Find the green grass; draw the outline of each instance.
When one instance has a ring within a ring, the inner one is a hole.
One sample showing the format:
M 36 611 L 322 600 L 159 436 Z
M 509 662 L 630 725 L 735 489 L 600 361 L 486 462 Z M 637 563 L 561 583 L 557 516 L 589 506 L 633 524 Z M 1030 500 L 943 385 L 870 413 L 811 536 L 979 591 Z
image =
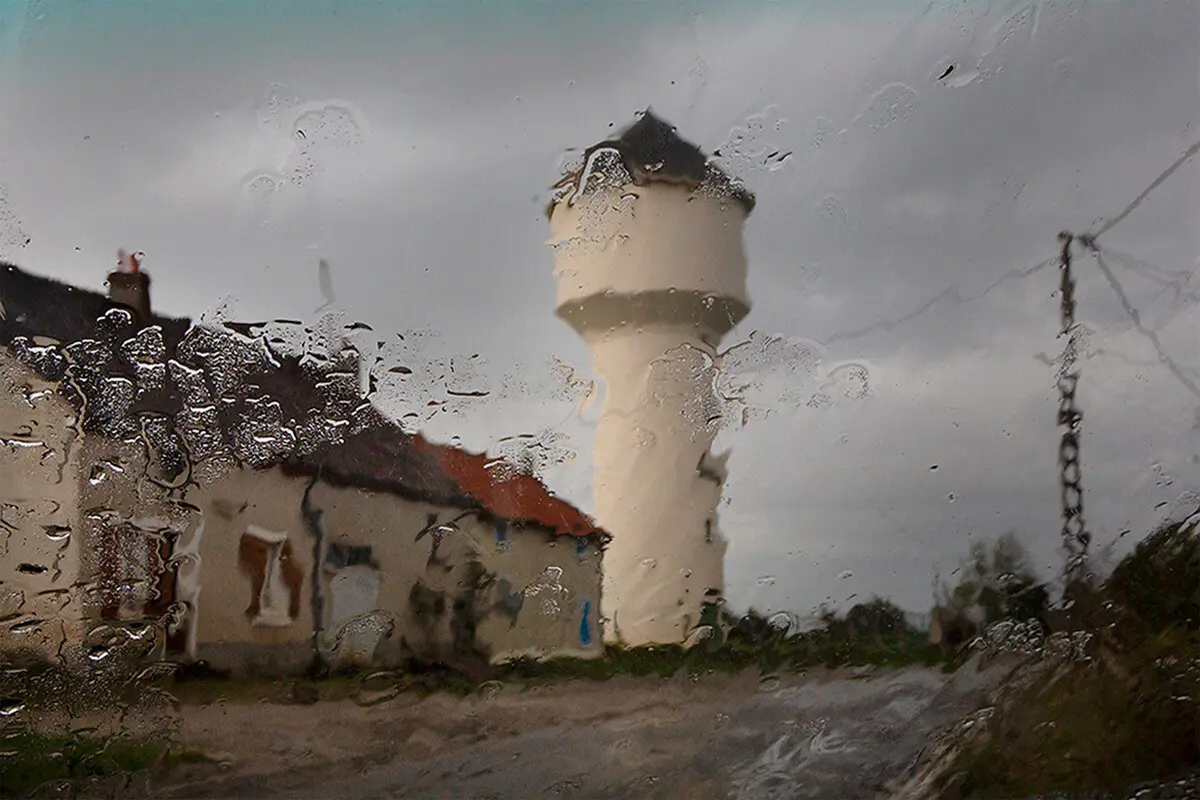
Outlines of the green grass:
M 94 737 L 18 733 L 0 738 L 0 796 L 11 797 L 24 795 L 48 782 L 65 780 L 77 782 L 143 771 L 153 768 L 170 769 L 183 764 L 209 762 L 208 757 L 196 749 L 175 747 L 163 741 L 127 738 L 106 739 Z
M 734 637 L 722 647 L 710 649 L 700 646 L 690 649 L 677 646 L 626 648 L 609 646 L 601 658 L 591 659 L 562 658 L 541 661 L 526 658 L 510 662 L 500 668 L 499 680 L 540 684 L 572 679 L 605 680 L 621 675 L 669 677 L 683 670 L 692 673 L 716 672 L 733 674 L 751 670 L 762 672 L 797 672 L 816 667 L 832 668 L 866 666 L 885 668 L 952 666 L 953 662 L 935 647 L 928 645 L 923 634 L 905 633 L 856 640 L 836 638 L 820 631 L 792 636 L 775 634 L 755 643 Z
M 773 633 L 755 642 L 734 635 L 720 648 L 693 647 L 689 649 L 676 645 L 630 648 L 609 645 L 600 658 L 517 659 L 491 669 L 488 680 L 531 686 L 542 686 L 569 680 L 604 681 L 619 676 L 668 678 L 682 671 L 689 673 L 797 672 L 816 667 L 858 667 L 901 668 L 913 666 L 953 668 L 956 663 L 926 641 L 923 634 L 908 632 L 856 640 L 819 631 L 796 635 Z M 436 665 L 420 669 L 359 673 L 338 673 L 322 679 L 243 678 L 225 679 L 208 677 L 163 685 L 181 704 L 317 702 L 348 700 L 365 703 L 375 702 L 373 698 L 405 692 L 423 696 L 437 691 L 464 696 L 477 692 L 483 683 L 447 666 Z
M 391 670 L 350 671 L 335 673 L 323 678 L 280 678 L 260 677 L 228 678 L 206 677 L 179 682 L 167 680 L 161 684 L 181 705 L 208 705 L 219 703 L 309 704 L 316 702 L 332 702 L 349 700 L 367 705 L 376 703 L 380 694 L 392 697 L 402 692 L 422 697 L 437 691 L 464 696 L 474 693 L 480 684 L 461 673 L 444 666 L 430 666 L 417 671 Z
M 180 703 L 186 705 L 209 705 L 222 702 L 240 704 L 266 703 L 279 704 L 297 702 L 297 698 L 314 697 L 320 701 L 334 701 L 351 698 L 356 690 L 356 681 L 348 676 L 337 676 L 321 680 L 307 679 L 240 678 L 236 679 L 204 678 L 180 682 L 165 681 L 162 686 Z

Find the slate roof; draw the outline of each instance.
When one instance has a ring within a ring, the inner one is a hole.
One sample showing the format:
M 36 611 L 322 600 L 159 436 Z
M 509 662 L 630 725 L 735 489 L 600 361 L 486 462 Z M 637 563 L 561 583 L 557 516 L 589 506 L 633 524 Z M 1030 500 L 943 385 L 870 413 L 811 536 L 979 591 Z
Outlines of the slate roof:
M 603 141 L 587 149 L 582 156 L 584 166 L 595 151 L 607 148 L 617 151 L 636 185 L 655 183 L 667 183 L 686 186 L 695 189 L 706 186 L 726 193 L 742 204 L 748 214 L 755 206 L 755 196 L 718 167 L 695 145 L 680 137 L 675 127 L 646 109 L 639 118 L 616 138 Z M 577 184 L 584 167 L 580 166 L 563 177 L 555 188 L 560 189 Z M 557 201 L 553 199 L 546 209 L 546 216 L 550 216 Z
M 68 343 L 95 336 L 96 320 L 111 308 L 129 308 L 109 299 L 106 295 L 27 272 L 14 265 L 0 261 L 0 303 L 4 309 L 0 314 L 0 344 L 9 345 L 12 339 L 19 336 L 42 336 Z M 190 325 L 190 320 L 154 315 L 150 324 L 161 326 L 168 344 L 177 346 Z
M 188 462 L 224 457 L 255 468 L 280 467 L 289 473 L 316 474 L 328 482 L 391 492 L 411 499 L 478 510 L 513 523 L 535 525 L 559 535 L 604 535 L 586 515 L 552 494 L 537 478 L 507 469 L 497 470 L 489 457 L 430 442 L 420 435 L 408 433 L 360 395 L 357 357 L 349 352 L 342 361 L 284 356 L 274 352 L 252 324 L 193 325 L 190 319 L 153 315 L 145 327 L 102 294 L 32 274 L 0 261 L 0 344 L 47 380 L 62 381 L 71 362 L 71 380 L 59 389 L 84 409 L 83 429 L 100 435 L 124 437 L 158 431 L 155 446 L 181 474 Z

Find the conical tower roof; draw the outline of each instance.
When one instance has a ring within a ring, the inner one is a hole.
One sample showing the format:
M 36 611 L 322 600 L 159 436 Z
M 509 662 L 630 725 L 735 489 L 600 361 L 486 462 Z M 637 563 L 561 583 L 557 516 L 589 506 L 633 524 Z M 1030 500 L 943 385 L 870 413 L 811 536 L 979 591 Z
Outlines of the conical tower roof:
M 617 138 L 603 141 L 584 151 L 583 165 L 587 164 L 593 154 L 602 149 L 614 150 L 619 154 L 635 185 L 644 185 L 652 183 L 667 183 L 696 188 L 707 186 L 715 190 L 725 192 L 742 204 L 748 214 L 754 209 L 755 197 L 709 159 L 700 148 L 680 137 L 675 126 L 658 117 L 648 107 L 634 123 L 624 130 Z M 582 165 L 563 176 L 554 188 L 561 189 L 577 184 L 584 169 Z M 547 218 L 552 213 L 555 203 L 564 196 L 559 193 L 546 208 Z

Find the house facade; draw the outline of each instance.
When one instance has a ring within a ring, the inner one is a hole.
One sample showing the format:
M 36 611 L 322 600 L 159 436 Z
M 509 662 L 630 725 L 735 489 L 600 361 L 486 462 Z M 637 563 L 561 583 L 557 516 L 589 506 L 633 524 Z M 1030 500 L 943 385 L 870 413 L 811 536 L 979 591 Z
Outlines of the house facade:
M 411 659 L 457 663 L 559 655 L 600 655 L 599 613 L 602 547 L 608 537 L 578 510 L 555 497 L 536 479 L 486 457 L 427 441 L 382 416 L 361 388 L 358 354 L 348 347 L 285 354 L 256 326 L 198 324 L 151 314 L 148 276 L 136 264 L 110 275 L 109 297 L 0 265 L 0 373 L 4 391 L 0 401 L 0 538 L 0 649 L 54 656 L 86 652 L 115 629 L 150 640 L 159 655 L 242 672 L 290 672 L 355 665 L 400 665 Z
M 78 593 L 74 586 L 79 570 L 79 549 L 72 536 L 79 515 L 79 452 L 70 446 L 76 435 L 73 426 L 78 412 L 58 390 L 58 384 L 24 368 L 8 350 L 0 349 L 0 644 L 5 650 L 56 653 L 59 641 L 81 639 L 84 633 L 77 613 Z

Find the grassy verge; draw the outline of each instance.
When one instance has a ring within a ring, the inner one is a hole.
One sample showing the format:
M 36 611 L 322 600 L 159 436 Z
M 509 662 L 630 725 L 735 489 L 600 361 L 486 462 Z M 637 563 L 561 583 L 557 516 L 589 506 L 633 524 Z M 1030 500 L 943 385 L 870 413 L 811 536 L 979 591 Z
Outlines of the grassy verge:
M 924 634 L 906 629 L 857 634 L 832 626 L 794 635 L 759 624 L 744 625 L 734 628 L 721 646 L 713 648 L 702 643 L 689 649 L 679 645 L 628 648 L 609 646 L 600 658 L 518 659 L 471 676 L 446 664 L 411 665 L 405 670 L 334 674 L 324 679 L 226 679 L 207 677 L 172 684 L 166 688 L 183 704 L 208 704 L 216 702 L 304 703 L 345 700 L 374 704 L 407 692 L 422 696 L 436 691 L 469 696 L 491 681 L 537 687 L 567 680 L 605 681 L 618 676 L 669 677 L 682 671 L 691 674 L 723 673 L 734 674 L 757 669 L 760 673 L 799 672 L 811 668 L 868 667 L 897 668 L 916 666 L 952 669 L 956 662 L 945 653 L 927 642 Z
M 631 648 L 609 647 L 600 659 L 518 659 L 500 668 L 499 680 L 541 684 L 570 679 L 607 680 L 621 675 L 670 677 L 681 671 L 692 673 L 738 673 L 750 670 L 762 672 L 797 672 L 816 667 L 836 668 L 865 666 L 885 668 L 899 668 L 912 666 L 949 667 L 952 663 L 940 650 L 929 645 L 922 634 L 908 632 L 856 640 L 835 638 L 822 631 L 795 635 L 773 634 L 760 641 L 752 641 L 734 636 L 720 648 L 670 646 Z
M 360 677 L 347 675 L 318 680 L 309 679 L 249 678 L 227 679 L 210 677 L 180 682 L 167 681 L 162 685 L 182 705 L 208 705 L 220 702 L 242 704 L 264 703 L 277 704 L 345 700 L 354 696 Z
M 210 705 L 216 703 L 252 704 L 256 703 L 305 705 L 321 702 L 354 701 L 364 705 L 372 705 L 384 699 L 391 699 L 402 693 L 420 697 L 437 692 L 466 696 L 475 692 L 481 684 L 449 668 L 413 673 L 400 670 L 387 670 L 368 672 L 349 672 L 319 679 L 261 678 L 204 678 L 165 686 L 171 695 L 182 705 Z
M 33 734 L 24 732 L 0 737 L 0 797 L 20 797 L 47 783 L 57 781 L 83 782 L 155 769 L 168 770 L 186 763 L 204 763 L 209 760 L 201 751 L 188 748 L 180 748 L 159 740 Z

